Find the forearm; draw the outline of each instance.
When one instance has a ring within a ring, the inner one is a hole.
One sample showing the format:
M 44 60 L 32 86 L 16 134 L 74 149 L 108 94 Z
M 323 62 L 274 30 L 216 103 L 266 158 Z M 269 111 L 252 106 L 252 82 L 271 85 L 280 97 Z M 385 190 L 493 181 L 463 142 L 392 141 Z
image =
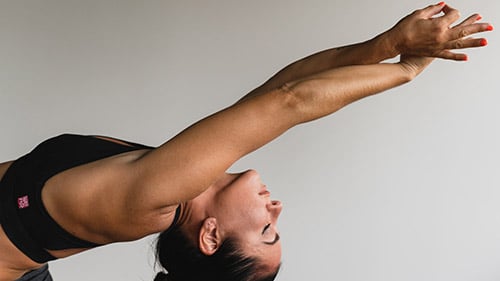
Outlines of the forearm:
M 298 123 L 304 123 L 331 114 L 349 104 L 365 97 L 373 95 L 398 86 L 410 81 L 418 74 L 411 68 L 402 63 L 378 63 L 380 64 L 349 66 L 342 67 L 326 71 L 312 76 L 306 79 L 286 84 L 284 89 L 289 92 L 298 100 L 296 114 Z
M 288 82 L 298 80 L 330 69 L 350 65 L 357 65 L 372 64 L 380 62 L 398 55 L 390 36 L 389 32 L 385 32 L 367 41 L 360 43 L 339 47 L 329 49 L 313 54 L 290 64 L 281 70 L 259 87 L 255 89 L 245 96 L 242 100 L 274 89 Z

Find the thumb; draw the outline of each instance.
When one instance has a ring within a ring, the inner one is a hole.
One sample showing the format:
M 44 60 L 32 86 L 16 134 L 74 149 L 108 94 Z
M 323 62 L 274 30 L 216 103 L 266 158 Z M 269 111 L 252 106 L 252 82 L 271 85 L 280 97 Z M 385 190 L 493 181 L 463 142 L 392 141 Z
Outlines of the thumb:
M 443 8 L 446 6 L 445 2 L 440 2 L 440 3 L 432 5 L 427 6 L 429 7 L 424 8 L 421 10 L 423 17 L 428 18 L 430 18 L 442 12 Z

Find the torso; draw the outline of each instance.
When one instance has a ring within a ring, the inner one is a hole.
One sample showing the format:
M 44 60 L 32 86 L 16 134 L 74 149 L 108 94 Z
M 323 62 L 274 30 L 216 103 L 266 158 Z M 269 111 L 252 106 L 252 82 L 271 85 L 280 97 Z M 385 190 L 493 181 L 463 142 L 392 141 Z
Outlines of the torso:
M 85 240 L 100 244 L 135 240 L 155 232 L 152 227 L 145 225 L 139 225 L 135 227 L 125 226 L 114 218 L 120 213 L 119 206 L 113 206 L 112 201 L 108 204 L 96 204 L 96 200 L 107 200 L 101 195 L 106 194 L 114 194 L 121 191 L 115 187 L 111 190 L 102 191 L 109 187 L 92 184 L 92 180 L 98 182 L 101 177 L 113 176 L 102 172 L 99 168 L 106 165 L 113 165 L 113 161 L 130 161 L 144 155 L 149 150 L 136 150 L 114 157 L 97 161 L 70 169 L 54 176 L 47 181 L 42 190 L 42 200 L 50 216 L 63 228 L 70 231 L 75 236 Z M 0 225 L 0 272 L 0 281 L 10 281 L 20 278 L 24 273 L 42 266 L 29 258 L 13 245 Z M 156 212 L 145 214 L 152 221 L 161 219 L 166 229 L 172 221 L 177 206 L 170 206 Z M 49 251 L 54 257 L 63 258 L 86 250 L 88 249 L 66 249 L 68 250 Z M 12 162 L 0 163 L 0 180 L 12 163 Z M 62 186 L 66 186 L 71 182 L 71 188 L 58 188 Z M 96 206 L 108 206 L 104 208 L 96 208 Z M 102 219 L 108 215 L 109 220 Z M 109 212 L 115 212 L 111 216 Z

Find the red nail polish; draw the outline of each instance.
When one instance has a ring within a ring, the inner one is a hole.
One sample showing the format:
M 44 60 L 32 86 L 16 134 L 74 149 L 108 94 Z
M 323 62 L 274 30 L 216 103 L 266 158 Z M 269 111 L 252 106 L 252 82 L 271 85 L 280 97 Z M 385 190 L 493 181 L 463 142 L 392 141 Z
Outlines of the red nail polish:
M 469 59 L 467 55 L 464 55 L 464 56 L 462 60 L 463 61 L 468 61 Z
M 488 31 L 492 31 L 494 29 L 492 25 L 490 25 L 485 29 Z
M 441 6 L 445 5 L 445 2 L 444 1 L 440 2 L 437 4 Z
M 483 17 L 480 15 L 478 15 L 476 19 L 478 21 L 482 19 Z
M 480 44 L 482 46 L 486 46 L 488 43 L 489 42 L 485 39 L 481 39 Z

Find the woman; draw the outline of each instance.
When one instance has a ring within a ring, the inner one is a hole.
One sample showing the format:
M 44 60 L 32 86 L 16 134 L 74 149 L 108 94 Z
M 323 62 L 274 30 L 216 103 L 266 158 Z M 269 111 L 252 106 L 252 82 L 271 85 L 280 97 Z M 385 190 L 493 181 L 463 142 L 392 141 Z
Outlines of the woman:
M 432 62 L 433 57 L 456 60 L 466 60 L 468 56 L 449 50 L 485 46 L 487 40 L 464 37 L 492 29 L 491 25 L 477 22 L 481 18 L 476 13 L 454 27 L 449 27 L 460 18 L 458 11 L 442 3 L 415 11 L 389 30 L 366 42 L 321 52 L 291 64 L 235 104 L 194 124 L 159 147 L 155 148 L 102 136 L 61 135 L 43 142 L 28 154 L 16 160 L 0 164 L 0 280 L 49 280 L 46 264 L 50 260 L 67 257 L 98 246 L 118 242 L 135 240 L 162 231 L 158 241 L 158 259 L 170 274 L 159 273 L 156 280 L 272 280 L 280 267 L 281 246 L 276 223 L 282 207 L 280 201 L 273 201 L 256 171 L 252 170 L 237 174 L 225 174 L 226 170 L 237 160 L 274 139 L 293 126 L 326 116 L 352 102 L 411 81 Z M 399 63 L 379 63 L 398 55 L 402 55 Z

